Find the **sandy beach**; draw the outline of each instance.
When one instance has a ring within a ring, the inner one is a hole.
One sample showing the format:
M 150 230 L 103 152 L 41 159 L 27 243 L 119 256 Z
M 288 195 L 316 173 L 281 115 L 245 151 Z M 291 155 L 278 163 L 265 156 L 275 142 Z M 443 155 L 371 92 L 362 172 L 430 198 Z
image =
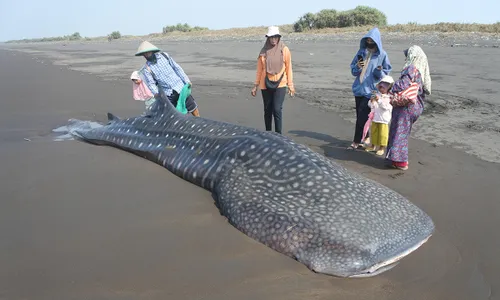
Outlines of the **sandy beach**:
M 143 103 L 132 100 L 130 73 L 141 66 L 143 59 L 133 56 L 140 41 L 0 45 L 0 89 L 1 93 L 0 128 L 1 181 L 0 228 L 0 299 L 342 299 L 500 299 L 500 261 L 497 254 L 500 247 L 497 230 L 500 226 L 500 187 L 497 182 L 500 175 L 500 132 L 498 86 L 500 75 L 492 66 L 500 62 L 499 50 L 491 40 L 479 46 L 450 47 L 450 43 L 431 43 L 422 38 L 389 37 L 383 40 L 396 76 L 404 63 L 403 50 L 416 41 L 425 49 L 430 61 L 433 90 L 424 115 L 416 124 L 410 146 L 410 170 L 405 173 L 384 168 L 382 160 L 362 151 L 345 151 L 353 136 L 354 102 L 350 88 L 353 80 L 349 72 L 349 63 L 359 44 L 359 38 L 312 38 L 306 36 L 286 41 L 292 52 L 297 97 L 287 97 L 284 106 L 284 126 L 285 134 L 351 169 L 384 184 L 405 196 L 431 216 L 436 225 L 436 233 L 424 246 L 401 262 L 396 268 L 373 278 L 349 280 L 311 273 L 305 266 L 272 250 L 240 233 L 220 216 L 209 193 L 175 176 L 165 169 L 142 158 L 110 147 L 99 147 L 76 141 L 55 142 L 51 130 L 67 123 L 70 118 L 105 121 L 108 110 L 122 118 L 142 113 Z M 169 52 L 190 76 L 202 116 L 263 129 L 262 99 L 250 97 L 250 87 L 255 75 L 255 60 L 263 39 L 158 39 L 153 42 Z
M 404 61 L 403 50 L 415 43 L 422 46 L 428 56 L 433 82 L 433 94 L 428 98 L 422 121 L 415 124 L 414 137 L 439 146 L 449 146 L 488 161 L 500 163 L 500 148 L 496 146 L 500 132 L 500 101 L 497 96 L 499 91 L 500 73 L 490 67 L 500 64 L 500 37 L 475 34 L 425 34 L 403 35 L 395 33 L 383 33 L 383 42 L 393 67 L 392 77 L 397 78 Z M 316 106 L 324 110 L 338 113 L 345 120 L 354 122 L 353 99 L 351 85 L 354 80 L 349 71 L 349 65 L 359 44 L 360 33 L 332 35 L 294 35 L 286 41 L 292 51 L 297 88 L 297 99 Z M 226 38 L 194 37 L 177 37 L 152 39 L 158 46 L 163 47 L 178 61 L 198 85 L 214 84 L 222 86 L 250 86 L 255 76 L 255 57 L 263 42 L 262 37 Z M 81 42 L 8 45 L 8 49 L 13 49 L 27 53 L 46 63 L 52 62 L 58 66 L 96 75 L 105 80 L 116 82 L 128 78 L 132 70 L 141 66 L 142 60 L 132 56 L 141 40 L 117 41 L 111 42 Z

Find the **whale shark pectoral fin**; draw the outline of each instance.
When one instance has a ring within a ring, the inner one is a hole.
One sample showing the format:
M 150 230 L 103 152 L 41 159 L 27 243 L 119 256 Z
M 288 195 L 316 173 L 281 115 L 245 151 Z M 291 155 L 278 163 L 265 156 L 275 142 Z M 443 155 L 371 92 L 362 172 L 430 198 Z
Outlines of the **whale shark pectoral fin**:
M 109 112 L 107 113 L 108 123 L 119 121 L 121 120 L 120 118 Z
M 270 190 L 263 190 L 259 191 L 253 184 L 252 180 L 237 170 L 231 177 L 227 176 L 220 181 L 213 195 L 215 203 L 221 214 L 229 224 L 250 238 L 265 245 L 271 249 L 300 262 L 310 267 L 310 257 L 303 251 L 309 242 L 309 233 L 304 232 L 302 224 L 306 224 L 301 220 L 297 220 L 287 213 L 287 209 L 281 210 L 275 210 L 272 206 L 274 196 L 281 197 Z

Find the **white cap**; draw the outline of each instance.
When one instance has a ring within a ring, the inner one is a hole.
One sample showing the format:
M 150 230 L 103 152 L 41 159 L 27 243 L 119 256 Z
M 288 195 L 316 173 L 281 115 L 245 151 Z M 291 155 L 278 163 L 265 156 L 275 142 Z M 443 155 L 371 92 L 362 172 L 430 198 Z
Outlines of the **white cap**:
M 130 77 L 131 80 L 136 79 L 136 80 L 140 80 L 140 77 L 138 71 L 133 71 Z
M 270 26 L 269 28 L 268 26 L 268 31 L 266 35 L 266 37 L 271 37 L 277 35 L 281 37 L 279 30 L 279 27 L 275 26 Z
M 383 77 L 380 81 L 381 82 L 385 82 L 391 84 L 395 83 L 394 82 L 394 80 L 391 76 L 387 75 Z

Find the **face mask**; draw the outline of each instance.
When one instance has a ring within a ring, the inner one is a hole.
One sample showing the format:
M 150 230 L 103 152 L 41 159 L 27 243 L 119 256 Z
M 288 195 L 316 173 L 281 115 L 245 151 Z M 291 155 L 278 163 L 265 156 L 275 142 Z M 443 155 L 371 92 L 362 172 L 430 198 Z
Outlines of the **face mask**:
M 146 58 L 146 60 L 150 61 L 148 62 L 156 63 L 156 56 L 157 55 L 153 54 L 152 55 Z
M 368 49 L 375 49 L 376 48 L 376 44 L 375 43 L 371 43 L 371 44 L 368 43 L 366 44 Z

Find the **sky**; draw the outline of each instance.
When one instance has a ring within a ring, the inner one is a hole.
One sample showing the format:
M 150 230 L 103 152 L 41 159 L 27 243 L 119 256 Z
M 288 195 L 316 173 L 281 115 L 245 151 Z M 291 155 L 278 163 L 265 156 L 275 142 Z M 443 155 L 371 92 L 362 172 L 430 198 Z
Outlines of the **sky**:
M 92 0 L 74 1 L 52 0 L 26 0 L 22 1 L 0 0 L 0 42 L 15 39 L 48 37 L 68 35 L 78 32 L 84 37 L 102 36 L 118 30 L 123 35 L 142 35 L 161 31 L 164 26 L 186 23 L 192 26 L 200 26 L 212 29 L 221 29 L 239 27 L 291 24 L 308 12 L 317 12 L 324 9 L 349 10 L 360 4 L 377 8 L 386 14 L 389 24 L 416 22 L 423 24 L 442 22 L 495 23 L 500 21 L 500 0 L 437 0 L 403 1 L 407 7 L 396 2 L 375 0 L 365 1 L 299 0 L 279 1 L 275 9 L 265 7 L 274 2 L 253 1 L 235 0 L 196 0 L 182 1 L 148 0 L 144 1 L 118 0 Z M 75 5 L 71 9 L 68 5 Z

